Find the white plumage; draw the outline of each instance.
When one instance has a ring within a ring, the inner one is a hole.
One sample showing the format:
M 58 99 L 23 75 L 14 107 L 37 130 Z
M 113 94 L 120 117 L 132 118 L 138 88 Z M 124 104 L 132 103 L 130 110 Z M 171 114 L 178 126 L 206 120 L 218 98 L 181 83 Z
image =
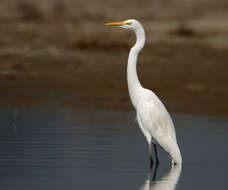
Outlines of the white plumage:
M 146 138 L 149 145 L 149 154 L 151 161 L 151 168 L 153 163 L 152 154 L 152 144 L 155 150 L 156 162 L 158 163 L 157 149 L 156 146 L 157 145 L 166 151 L 170 155 L 173 164 L 182 164 L 182 159 L 180 151 L 177 143 L 175 129 L 171 118 L 168 112 L 163 104 L 155 94 L 150 90 L 143 88 L 139 81 L 137 74 L 137 58 L 139 53 L 144 46 L 145 42 L 145 33 L 143 27 L 137 20 L 131 19 L 123 22 L 109 23 L 105 25 L 112 26 L 119 26 L 123 28 L 129 29 L 134 31 L 136 35 L 136 41 L 135 45 L 131 49 L 129 55 L 127 69 L 127 76 L 128 88 L 131 101 L 136 111 L 137 115 L 137 119 L 139 126 Z

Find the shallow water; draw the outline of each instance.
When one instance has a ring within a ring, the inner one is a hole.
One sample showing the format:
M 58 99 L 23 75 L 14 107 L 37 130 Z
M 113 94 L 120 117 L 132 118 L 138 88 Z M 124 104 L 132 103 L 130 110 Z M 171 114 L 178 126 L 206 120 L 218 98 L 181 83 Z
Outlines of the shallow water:
M 228 119 L 219 117 L 209 117 L 189 115 L 172 115 L 175 123 L 178 141 L 182 152 L 183 160 L 183 168 L 177 167 L 171 168 L 166 154 L 161 149 L 159 152 L 161 163 L 157 169 L 154 167 L 151 172 L 148 168 L 148 151 L 146 141 L 134 120 L 135 113 L 82 110 L 63 109 L 59 110 L 49 109 L 1 108 L 0 113 L 0 189 L 91 189 L 132 189 L 140 190 L 154 189 L 158 190 L 189 189 L 227 189 L 228 185 L 227 177 L 228 163 L 228 151 L 227 147 L 228 141 L 227 135 L 228 129 Z

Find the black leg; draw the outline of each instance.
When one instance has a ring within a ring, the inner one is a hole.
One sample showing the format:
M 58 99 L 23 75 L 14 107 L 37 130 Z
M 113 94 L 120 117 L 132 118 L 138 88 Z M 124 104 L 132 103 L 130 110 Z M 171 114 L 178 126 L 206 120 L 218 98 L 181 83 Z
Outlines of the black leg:
M 154 168 L 153 167 L 154 162 L 152 157 L 150 157 L 150 169 Z
M 159 164 L 158 154 L 157 149 L 157 145 L 153 143 L 154 149 L 155 154 L 156 164 Z
M 154 182 L 156 179 L 157 174 L 158 164 L 156 162 L 155 167 L 152 179 Z
M 154 162 L 152 156 L 152 142 L 147 144 L 149 145 L 149 158 L 150 160 L 149 159 L 150 163 L 150 169 L 152 169 Z

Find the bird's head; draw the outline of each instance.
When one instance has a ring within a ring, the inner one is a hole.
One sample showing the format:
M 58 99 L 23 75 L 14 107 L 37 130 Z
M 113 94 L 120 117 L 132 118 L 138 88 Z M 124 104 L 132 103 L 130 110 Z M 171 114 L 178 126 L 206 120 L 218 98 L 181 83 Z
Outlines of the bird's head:
M 130 20 L 126 20 L 121 22 L 116 22 L 104 24 L 107 26 L 116 26 L 127 29 L 135 31 L 137 30 L 137 28 L 141 27 L 141 25 L 137 20 L 133 19 L 128 19 Z

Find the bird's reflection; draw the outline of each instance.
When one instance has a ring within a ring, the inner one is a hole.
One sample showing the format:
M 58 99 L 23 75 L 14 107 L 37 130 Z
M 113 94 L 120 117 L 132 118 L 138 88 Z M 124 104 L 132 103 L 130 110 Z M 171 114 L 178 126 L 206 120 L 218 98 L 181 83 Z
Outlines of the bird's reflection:
M 140 189 L 141 190 L 175 190 L 177 184 L 181 173 L 182 167 L 178 165 L 173 166 L 166 174 L 159 179 L 156 179 L 157 172 L 158 168 L 158 165 L 156 165 L 152 168 L 153 169 L 149 171 L 148 176 L 144 184 Z

